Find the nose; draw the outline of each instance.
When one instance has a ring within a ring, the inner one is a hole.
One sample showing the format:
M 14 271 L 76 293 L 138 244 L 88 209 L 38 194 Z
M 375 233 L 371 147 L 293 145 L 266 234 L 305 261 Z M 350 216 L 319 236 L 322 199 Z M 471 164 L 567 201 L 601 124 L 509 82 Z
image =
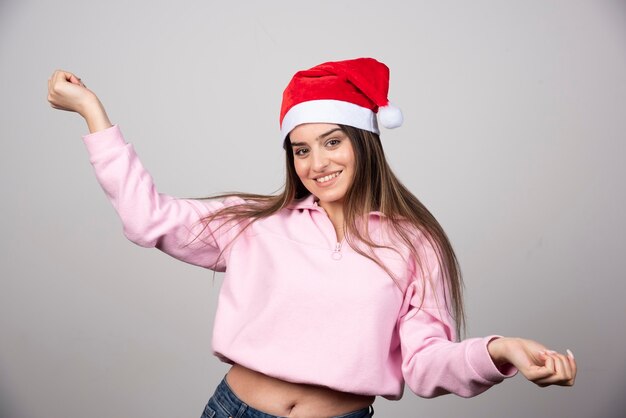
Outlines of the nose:
M 327 156 L 326 156 L 324 152 L 314 152 L 312 156 L 313 158 L 313 169 L 318 172 L 322 172 L 329 164 L 329 160 Z

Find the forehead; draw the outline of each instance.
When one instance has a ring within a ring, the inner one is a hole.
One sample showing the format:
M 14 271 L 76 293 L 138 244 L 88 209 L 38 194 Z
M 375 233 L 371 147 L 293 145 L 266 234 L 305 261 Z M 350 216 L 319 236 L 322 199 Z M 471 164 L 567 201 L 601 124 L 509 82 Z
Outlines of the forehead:
M 297 142 L 305 142 L 314 141 L 323 137 L 340 129 L 339 125 L 324 123 L 307 123 L 296 126 L 289 134 L 289 137 L 292 143 Z

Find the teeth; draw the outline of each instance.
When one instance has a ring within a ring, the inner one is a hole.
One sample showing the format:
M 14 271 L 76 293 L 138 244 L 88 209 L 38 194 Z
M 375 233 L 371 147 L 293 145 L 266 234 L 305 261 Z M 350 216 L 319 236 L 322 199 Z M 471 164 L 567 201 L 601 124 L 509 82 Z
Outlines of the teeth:
M 340 171 L 333 174 L 323 177 L 316 179 L 316 181 L 321 183 L 326 182 L 338 176 L 341 172 L 342 171 Z

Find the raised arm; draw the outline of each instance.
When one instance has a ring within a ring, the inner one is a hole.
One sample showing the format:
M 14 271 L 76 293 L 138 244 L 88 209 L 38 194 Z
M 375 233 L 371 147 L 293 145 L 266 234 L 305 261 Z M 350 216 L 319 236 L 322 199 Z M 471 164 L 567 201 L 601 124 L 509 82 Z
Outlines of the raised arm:
M 87 89 L 74 74 L 58 70 L 50 77 L 48 98 L 53 108 L 80 113 L 85 119 L 91 132 L 83 138 L 98 180 L 122 221 L 125 235 L 133 242 L 144 247 L 155 247 L 176 258 L 189 263 L 221 271 L 225 268 L 223 251 L 237 232 L 237 227 L 219 227 L 219 223 L 214 221 L 209 225 L 200 222 L 201 219 L 227 205 L 242 203 L 241 199 L 232 198 L 225 201 L 204 201 L 189 199 L 179 199 L 157 192 L 151 176 L 143 166 L 132 146 L 126 142 L 119 127 L 111 124 L 102 105 L 94 93 Z
M 56 70 L 48 80 L 48 100 L 52 107 L 56 109 L 79 113 L 86 120 L 90 133 L 92 133 L 106 129 L 112 126 L 110 121 L 102 104 L 94 92 L 88 89 L 79 77 L 70 72 L 60 70 Z

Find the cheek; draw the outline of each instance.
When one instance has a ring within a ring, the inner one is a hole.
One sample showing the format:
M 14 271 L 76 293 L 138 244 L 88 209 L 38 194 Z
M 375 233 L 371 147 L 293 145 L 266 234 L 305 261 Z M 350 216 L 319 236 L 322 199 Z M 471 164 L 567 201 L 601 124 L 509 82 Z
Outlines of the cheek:
M 352 143 L 347 143 L 346 146 L 342 147 L 340 156 L 338 157 L 340 158 L 343 165 L 350 166 L 354 166 L 356 158 Z
M 354 169 L 355 162 L 355 158 L 353 153 L 351 149 L 350 150 L 346 150 L 346 151 L 341 157 L 341 161 L 343 165 L 350 169 Z

